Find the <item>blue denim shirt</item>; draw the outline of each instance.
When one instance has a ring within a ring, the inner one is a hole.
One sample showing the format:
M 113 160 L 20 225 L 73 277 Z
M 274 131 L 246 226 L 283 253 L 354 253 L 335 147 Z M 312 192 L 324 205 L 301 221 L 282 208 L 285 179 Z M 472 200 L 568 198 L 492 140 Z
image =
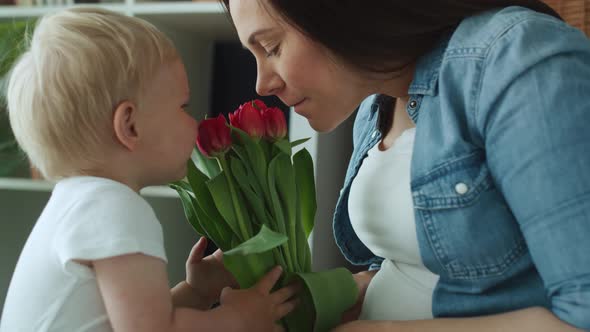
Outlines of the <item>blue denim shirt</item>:
M 441 277 L 434 290 L 432 310 L 435 317 L 472 316 L 504 312 L 532 306 L 545 306 L 564 321 L 580 328 L 590 329 L 590 128 L 590 42 L 581 32 L 552 17 L 518 7 L 509 7 L 465 19 L 451 35 L 418 62 L 414 79 L 409 89 L 410 100 L 407 111 L 417 126 L 411 170 L 411 184 L 418 240 L 422 259 L 427 268 Z M 382 137 L 375 127 L 381 99 L 376 94 L 363 101 L 356 116 L 353 136 L 354 150 L 335 213 L 334 232 L 337 243 L 347 259 L 354 264 L 378 264 L 382 259 L 376 256 L 359 240 L 350 223 L 347 203 L 351 184 L 368 152 Z

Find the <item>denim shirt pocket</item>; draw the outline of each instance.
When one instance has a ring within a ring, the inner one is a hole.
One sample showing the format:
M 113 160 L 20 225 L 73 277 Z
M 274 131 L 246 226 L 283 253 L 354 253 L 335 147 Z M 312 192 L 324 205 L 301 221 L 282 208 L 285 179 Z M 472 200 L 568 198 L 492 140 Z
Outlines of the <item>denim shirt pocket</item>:
M 501 194 L 495 186 L 490 172 L 486 164 L 483 152 L 477 151 L 448 162 L 434 169 L 423 176 L 412 181 L 412 188 L 418 232 L 430 246 L 432 257 L 431 268 L 437 266 L 440 273 L 455 279 L 478 279 L 501 275 L 527 252 L 523 236 L 515 219 Z

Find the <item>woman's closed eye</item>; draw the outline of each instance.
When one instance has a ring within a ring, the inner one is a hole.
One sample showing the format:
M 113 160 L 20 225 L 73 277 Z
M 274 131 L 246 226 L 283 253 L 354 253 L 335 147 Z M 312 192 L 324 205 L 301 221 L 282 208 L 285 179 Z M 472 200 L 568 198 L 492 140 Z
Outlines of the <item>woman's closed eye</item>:
M 276 46 L 272 47 L 269 51 L 266 51 L 266 50 L 270 48 L 264 47 L 267 59 L 268 58 L 274 56 L 275 56 L 279 55 L 280 49 L 280 43 L 277 43 Z

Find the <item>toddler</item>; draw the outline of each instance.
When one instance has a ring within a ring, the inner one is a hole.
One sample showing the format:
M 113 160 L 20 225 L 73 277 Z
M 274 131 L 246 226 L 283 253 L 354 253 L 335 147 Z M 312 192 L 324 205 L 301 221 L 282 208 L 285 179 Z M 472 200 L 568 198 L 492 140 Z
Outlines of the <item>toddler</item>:
M 183 64 L 171 41 L 161 32 L 145 21 L 102 9 L 74 8 L 49 15 L 39 20 L 30 42 L 30 49 L 23 54 L 12 70 L 7 93 L 10 123 L 16 139 L 35 167 L 48 179 L 58 180 L 53 193 L 24 246 L 11 281 L 0 325 L 0 332 L 32 331 L 36 332 L 53 331 L 274 331 L 281 328 L 275 323 L 294 308 L 294 285 L 271 292 L 281 273 L 280 268 L 273 269 L 251 289 L 233 290 L 227 286 L 236 286 L 235 280 L 223 267 L 220 251 L 203 259 L 207 240 L 201 239 L 192 250 L 187 261 L 187 279 L 169 290 L 162 228 L 151 207 L 138 193 L 143 187 L 163 184 L 183 178 L 187 170 L 186 164 L 194 147 L 198 124 L 185 110 L 189 97 L 189 89 Z M 210 310 L 212 304 L 218 301 L 220 305 Z

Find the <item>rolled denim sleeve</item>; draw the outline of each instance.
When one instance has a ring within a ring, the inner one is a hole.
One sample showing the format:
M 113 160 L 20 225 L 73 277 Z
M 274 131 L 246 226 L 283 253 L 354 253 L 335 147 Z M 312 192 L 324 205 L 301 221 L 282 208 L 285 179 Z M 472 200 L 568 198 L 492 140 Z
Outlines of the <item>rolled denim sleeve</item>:
M 475 121 L 486 148 L 487 162 L 496 184 L 503 194 L 512 212 L 518 221 L 535 265 L 543 280 L 553 313 L 564 321 L 581 329 L 590 329 L 590 42 L 581 32 L 558 21 L 548 18 L 521 22 L 513 26 L 499 38 L 486 56 L 482 70 L 480 95 L 475 98 Z

